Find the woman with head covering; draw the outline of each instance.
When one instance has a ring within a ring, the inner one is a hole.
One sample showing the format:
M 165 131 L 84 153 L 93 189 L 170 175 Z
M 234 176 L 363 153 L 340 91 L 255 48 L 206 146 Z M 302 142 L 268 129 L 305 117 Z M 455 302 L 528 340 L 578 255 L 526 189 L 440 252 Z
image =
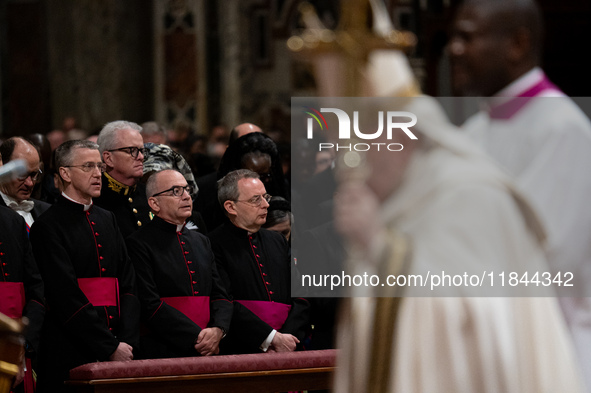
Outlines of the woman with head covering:
M 253 132 L 240 137 L 230 144 L 222 157 L 216 179 L 220 179 L 233 170 L 242 169 L 249 169 L 259 174 L 260 178 L 264 185 L 267 193 L 273 196 L 279 196 L 290 201 L 289 187 L 283 173 L 278 150 L 276 145 L 271 138 L 261 132 Z M 212 230 L 224 222 L 225 216 L 217 200 L 217 184 L 208 182 L 200 184 L 200 193 L 195 202 L 195 206 L 201 213 L 208 229 Z

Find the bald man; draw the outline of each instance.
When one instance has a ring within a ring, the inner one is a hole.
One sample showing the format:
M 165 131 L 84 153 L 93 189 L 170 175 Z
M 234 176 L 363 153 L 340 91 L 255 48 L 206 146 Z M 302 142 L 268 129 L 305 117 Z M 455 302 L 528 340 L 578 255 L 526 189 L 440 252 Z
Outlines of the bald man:
M 247 134 L 255 132 L 263 132 L 261 128 L 255 124 L 249 123 L 241 123 L 233 128 L 230 134 L 229 140 L 229 144 L 230 144 L 237 139 Z
M 188 220 L 192 214 L 192 188 L 182 174 L 175 170 L 164 170 L 150 175 L 146 187 L 148 202 L 155 218 L 127 239 L 128 251 L 136 270 L 142 309 L 142 317 L 148 331 L 142 338 L 142 350 L 147 358 L 180 357 L 201 355 L 206 356 L 218 353 L 220 341 L 229 328 L 232 315 L 233 306 L 222 284 L 208 238 L 186 226 Z
M 591 211 L 588 207 L 588 197 L 591 193 L 591 179 L 587 170 L 591 165 L 591 122 L 575 103 L 551 82 L 539 66 L 542 38 L 542 19 L 540 9 L 533 0 L 468 0 L 459 8 L 453 27 L 449 50 L 452 66 L 453 86 L 456 94 L 485 97 L 485 109 L 468 120 L 463 127 L 472 138 L 515 179 L 516 183 L 533 204 L 544 224 L 548 237 L 549 262 L 554 272 L 572 272 L 576 297 L 560 297 L 562 310 L 574 339 L 587 384 L 591 387 L 591 310 L 589 283 L 591 275 Z
M 27 173 L 25 177 L 20 177 L 0 185 L 0 205 L 8 207 L 15 211 L 25 219 L 27 231 L 28 232 L 34 221 L 46 210 L 51 206 L 48 203 L 30 198 L 36 182 L 40 180 L 42 175 L 40 155 L 36 147 L 24 139 L 19 137 L 13 137 L 6 140 L 0 147 L 0 152 L 4 165 L 13 160 L 22 159 L 26 161 L 27 167 Z

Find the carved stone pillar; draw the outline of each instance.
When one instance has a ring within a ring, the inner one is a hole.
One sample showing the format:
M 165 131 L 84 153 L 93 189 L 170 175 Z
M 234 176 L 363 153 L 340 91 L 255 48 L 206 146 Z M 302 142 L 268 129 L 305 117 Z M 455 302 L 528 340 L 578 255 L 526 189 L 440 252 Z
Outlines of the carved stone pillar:
M 153 28 L 155 49 L 154 55 L 155 73 L 155 109 L 157 122 L 171 126 L 180 120 L 192 126 L 199 133 L 205 133 L 208 129 L 208 108 L 206 74 L 206 41 L 205 0 L 156 0 L 154 4 L 154 24 Z

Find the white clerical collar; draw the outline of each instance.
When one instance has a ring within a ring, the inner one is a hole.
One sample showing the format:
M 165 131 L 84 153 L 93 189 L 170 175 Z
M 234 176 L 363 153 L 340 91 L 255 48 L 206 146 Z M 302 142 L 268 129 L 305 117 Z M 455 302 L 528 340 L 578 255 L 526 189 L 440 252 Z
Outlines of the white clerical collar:
M 493 96 L 482 101 L 480 105 L 481 109 L 488 112 L 492 108 L 503 104 L 518 96 L 529 88 L 542 80 L 544 76 L 544 72 L 539 67 L 535 67 L 505 87 Z
M 75 203 L 80 204 L 84 206 L 84 211 L 88 211 L 92 205 L 93 203 L 91 198 L 91 201 L 89 205 L 88 203 L 88 205 L 75 200 L 70 197 L 63 192 L 62 191 L 62 196 L 71 201 Z
M 544 78 L 544 73 L 541 68 L 535 67 L 511 83 L 496 94 L 495 93 L 495 97 L 517 97 L 525 91 L 538 83 Z

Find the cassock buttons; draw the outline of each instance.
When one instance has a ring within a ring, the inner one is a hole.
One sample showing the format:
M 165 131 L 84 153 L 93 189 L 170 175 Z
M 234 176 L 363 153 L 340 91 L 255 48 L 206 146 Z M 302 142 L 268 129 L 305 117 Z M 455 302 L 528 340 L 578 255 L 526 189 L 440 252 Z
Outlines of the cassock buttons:
M 128 200 L 131 204 L 133 201 L 134 200 L 130 197 Z
M 101 244 L 97 244 L 98 249 L 99 248 L 102 248 L 102 245 Z
M 270 285 L 270 283 L 269 282 L 265 282 L 266 285 Z
M 113 316 L 109 315 L 109 319 L 113 319 Z
M 138 212 L 136 208 L 134 208 L 132 209 L 133 213 L 137 214 Z
M 263 264 L 259 264 L 260 267 L 263 267 Z
M 3 275 L 8 276 L 9 276 L 9 273 L 6 273 Z
M 104 259 L 103 256 L 99 256 L 99 260 L 103 260 Z
M 273 291 L 269 291 L 269 294 L 273 295 L 275 293 Z
M 185 256 L 186 255 L 190 253 L 188 251 L 184 251 Z
M 106 268 L 101 268 L 101 271 L 104 272 L 106 271 Z
M 198 291 L 194 291 L 194 293 L 195 295 L 199 293 Z
M 191 274 L 194 274 L 196 272 L 194 271 L 190 271 Z
M 6 266 L 6 263 L 2 263 L 2 266 Z
M 97 232 L 95 232 L 95 236 L 99 236 L 99 233 Z
M 264 275 L 262 276 L 267 276 L 267 274 L 265 273 L 261 273 Z
M 197 282 L 196 281 L 192 281 L 192 284 L 197 284 Z

